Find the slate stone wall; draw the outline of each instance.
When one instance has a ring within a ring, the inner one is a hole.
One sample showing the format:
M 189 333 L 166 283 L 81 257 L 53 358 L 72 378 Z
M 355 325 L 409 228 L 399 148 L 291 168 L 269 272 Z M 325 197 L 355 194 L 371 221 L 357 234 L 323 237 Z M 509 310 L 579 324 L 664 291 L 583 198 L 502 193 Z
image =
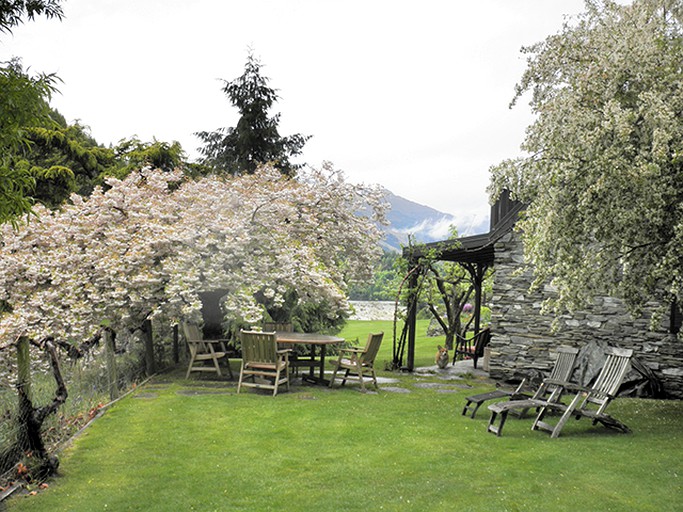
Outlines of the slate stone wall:
M 553 290 L 547 289 L 533 293 L 528 292 L 532 277 L 530 273 L 519 273 L 523 263 L 522 245 L 517 234 L 509 232 L 495 244 L 495 270 L 493 292 L 491 303 L 493 337 L 490 346 L 491 352 L 489 369 L 491 377 L 498 379 L 511 379 L 518 373 L 531 369 L 549 373 L 556 355 L 553 349 L 561 344 L 580 348 L 590 339 L 600 339 L 613 346 L 632 349 L 641 362 L 649 366 L 661 381 L 668 397 L 683 398 L 683 341 L 668 333 L 665 324 L 657 332 L 649 329 L 649 317 L 646 313 L 642 318 L 633 319 L 620 300 L 610 297 L 596 297 L 593 303 L 574 315 L 559 317 L 559 330 L 553 333 L 551 327 L 554 317 L 541 314 L 541 303 Z

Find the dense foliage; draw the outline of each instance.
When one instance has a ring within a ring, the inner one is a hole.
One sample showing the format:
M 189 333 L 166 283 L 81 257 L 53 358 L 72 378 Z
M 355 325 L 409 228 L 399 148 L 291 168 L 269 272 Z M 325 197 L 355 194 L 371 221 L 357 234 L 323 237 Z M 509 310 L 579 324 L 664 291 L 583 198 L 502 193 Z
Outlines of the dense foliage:
M 289 158 L 299 155 L 306 142 L 310 137 L 299 134 L 283 137 L 278 132 L 280 114 L 270 117 L 269 111 L 278 98 L 277 91 L 268 85 L 268 79 L 262 75 L 260 63 L 251 52 L 248 56 L 243 75 L 229 82 L 225 81 L 223 91 L 241 115 L 235 127 L 221 128 L 213 132 L 199 132 L 195 134 L 205 143 L 199 150 L 203 156 L 202 163 L 217 171 L 238 175 L 244 173 L 253 173 L 260 163 L 270 163 L 286 175 L 293 175 L 300 166 L 293 164 Z
M 28 149 L 30 142 L 25 127 L 43 124 L 49 117 L 48 101 L 55 90 L 56 76 L 46 74 L 30 75 L 23 70 L 19 59 L 0 64 L 0 223 L 15 222 L 18 217 L 31 212 L 32 201 L 31 194 L 35 185 L 36 176 L 52 179 L 70 179 L 68 170 L 61 168 L 54 168 L 46 172 L 34 169 L 17 160 L 17 156 Z M 9 0 L 0 2 L 0 32 L 11 32 L 12 28 L 23 22 L 25 17 L 32 19 L 37 15 L 61 19 L 63 15 L 59 0 Z
M 519 226 L 523 234 L 526 256 L 536 272 L 536 285 L 550 283 L 558 293 L 547 305 L 557 309 L 577 307 L 601 291 L 623 297 L 635 310 L 653 298 L 667 306 L 675 298 L 683 304 L 683 87 L 683 3 L 679 0 L 637 0 L 626 6 L 607 0 L 586 1 L 586 10 L 573 25 L 566 24 L 558 34 L 526 49 L 529 65 L 516 89 L 515 101 L 529 91 L 531 108 L 537 116 L 522 146 L 529 156 L 500 164 L 492 169 L 494 198 L 504 187 L 530 206 Z
M 54 212 L 37 206 L 38 218 L 16 230 L 6 226 L 1 232 L 0 263 L 0 298 L 10 310 L 0 317 L 0 339 L 10 342 L 21 336 L 37 339 L 48 337 L 75 343 L 89 338 L 103 324 L 117 330 L 138 329 L 147 318 L 197 318 L 201 309 L 200 292 L 221 289 L 227 292 L 223 307 L 229 317 L 259 323 L 264 314 L 264 301 L 272 307 L 285 302 L 287 294 L 294 292 L 301 301 L 327 304 L 331 315 L 346 309 L 347 283 L 370 276 L 379 251 L 378 240 L 380 233 L 373 219 L 354 215 L 361 204 L 371 204 L 377 216 L 382 216 L 381 194 L 376 189 L 347 184 L 340 173 L 329 167 L 302 173 L 298 181 L 284 177 L 274 167 L 262 167 L 253 175 L 231 178 L 210 177 L 182 181 L 182 173 L 145 170 L 133 173 L 123 180 L 109 178 L 106 190 L 98 186 L 89 197 L 73 195 L 69 204 Z
M 47 102 L 54 91 L 55 76 L 51 75 L 31 76 L 24 72 L 19 61 L 15 60 L 0 67 L 0 223 L 14 222 L 16 218 L 31 211 L 32 203 L 31 194 L 34 188 L 37 174 L 49 179 L 67 175 L 63 169 L 53 169 L 40 173 L 25 163 L 22 154 L 28 150 L 31 143 L 25 127 L 45 123 L 49 118 L 49 108 Z
M 31 20 L 35 19 L 36 15 L 42 15 L 48 18 L 55 18 L 62 19 L 63 15 L 63 11 L 61 6 L 62 0 L 2 0 L 0 3 L 0 32 L 11 32 L 12 28 L 22 23 L 25 16 Z
M 396 300 L 399 287 L 405 270 L 404 266 L 399 265 L 399 261 L 401 257 L 398 252 L 385 251 L 379 261 L 375 270 L 373 280 L 358 283 L 350 287 L 349 292 L 349 298 L 352 300 L 368 300 L 389 301 Z

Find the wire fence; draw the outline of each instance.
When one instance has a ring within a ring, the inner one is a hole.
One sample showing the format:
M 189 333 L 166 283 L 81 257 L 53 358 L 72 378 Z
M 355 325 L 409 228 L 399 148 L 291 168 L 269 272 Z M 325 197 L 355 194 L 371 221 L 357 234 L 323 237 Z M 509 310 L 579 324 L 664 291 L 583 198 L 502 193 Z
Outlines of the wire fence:
M 57 409 L 55 413 L 47 415 L 40 429 L 41 439 L 48 453 L 53 454 L 59 451 L 61 446 L 95 417 L 100 409 L 141 382 L 150 374 L 176 365 L 187 358 L 186 351 L 179 348 L 178 332 L 173 326 L 153 325 L 151 343 L 145 343 L 145 334 L 117 335 L 115 351 L 102 342 L 82 357 L 74 360 L 62 352 L 58 353 L 60 371 L 67 393 L 67 398 Z M 0 487 L 7 487 L 11 481 L 22 480 L 29 482 L 35 475 L 30 463 L 33 453 L 27 453 L 26 447 L 36 443 L 28 438 L 31 434 L 19 397 L 19 356 L 17 348 L 11 347 L 0 353 Z M 34 411 L 48 406 L 55 398 L 58 388 L 47 352 L 34 345 L 28 345 L 28 383 L 22 386 L 31 400 Z

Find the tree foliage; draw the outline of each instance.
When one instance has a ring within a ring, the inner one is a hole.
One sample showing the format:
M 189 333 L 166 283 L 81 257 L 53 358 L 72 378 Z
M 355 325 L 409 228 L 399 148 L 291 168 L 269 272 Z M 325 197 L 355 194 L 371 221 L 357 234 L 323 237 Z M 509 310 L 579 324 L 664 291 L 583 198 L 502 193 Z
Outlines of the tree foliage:
M 54 18 L 63 19 L 63 13 L 61 5 L 61 0 L 0 0 L 0 32 L 11 32 L 12 28 L 22 23 L 25 16 L 30 20 L 34 20 L 36 15 L 43 15 L 49 18 Z
M 52 212 L 37 205 L 38 221 L 13 229 L 6 227 L 0 231 L 0 299 L 9 306 L 0 316 L 0 339 L 10 341 L 25 336 L 35 340 L 51 338 L 68 342 L 88 339 L 105 324 L 118 331 L 140 328 L 143 322 L 154 317 L 200 319 L 200 291 L 227 290 L 223 306 L 227 317 L 252 323 L 260 322 L 265 312 L 264 297 L 272 307 L 284 303 L 291 291 L 303 302 L 327 304 L 331 315 L 347 310 L 346 293 L 349 281 L 369 278 L 379 250 L 378 241 L 380 233 L 373 220 L 353 214 L 361 204 L 371 204 L 381 216 L 381 193 L 374 189 L 346 183 L 341 174 L 328 167 L 309 171 L 301 181 L 287 178 L 271 167 L 263 167 L 256 174 L 226 180 L 215 176 L 182 181 L 182 173 L 145 170 L 129 174 L 124 180 L 108 179 L 108 189 L 97 187 L 88 198 L 72 195 L 72 203 Z
M 19 60 L 14 60 L 0 67 L 0 223 L 15 222 L 18 217 L 31 212 L 32 203 L 31 194 L 35 185 L 36 170 L 22 163 L 21 155 L 29 150 L 31 142 L 26 127 L 41 125 L 49 121 L 49 112 L 48 101 L 55 88 L 55 76 L 42 74 L 34 77 L 24 72 Z
M 392 301 L 396 299 L 401 280 L 403 276 L 404 267 L 398 264 L 398 261 L 401 257 L 399 253 L 391 251 L 385 251 L 379 261 L 374 273 L 374 279 L 352 285 L 349 290 L 349 296 L 351 300 L 363 300 Z
M 536 285 L 550 283 L 558 292 L 546 305 L 558 310 L 579 307 L 597 293 L 607 293 L 623 297 L 636 310 L 652 298 L 669 304 L 674 297 L 683 304 L 683 99 L 683 3 L 679 0 L 637 0 L 626 6 L 607 0 L 586 1 L 586 11 L 572 24 L 566 23 L 559 33 L 523 50 L 528 56 L 528 67 L 517 87 L 513 103 L 528 91 L 531 95 L 530 105 L 536 117 L 522 146 L 529 156 L 493 166 L 491 192 L 494 198 L 504 187 L 530 206 L 520 224 L 527 258 L 536 272 Z
M 278 132 L 280 113 L 270 118 L 269 111 L 278 98 L 277 91 L 268 85 L 269 79 L 261 75 L 261 63 L 249 52 L 243 75 L 231 81 L 226 81 L 223 90 L 232 104 L 238 109 L 240 117 L 235 127 L 221 128 L 213 132 L 199 132 L 195 134 L 205 143 L 199 150 L 203 156 L 202 163 L 214 169 L 235 175 L 253 173 L 259 164 L 271 163 L 285 175 L 293 175 L 300 166 L 293 164 L 289 159 L 300 154 L 304 145 L 310 137 L 299 134 L 283 137 Z

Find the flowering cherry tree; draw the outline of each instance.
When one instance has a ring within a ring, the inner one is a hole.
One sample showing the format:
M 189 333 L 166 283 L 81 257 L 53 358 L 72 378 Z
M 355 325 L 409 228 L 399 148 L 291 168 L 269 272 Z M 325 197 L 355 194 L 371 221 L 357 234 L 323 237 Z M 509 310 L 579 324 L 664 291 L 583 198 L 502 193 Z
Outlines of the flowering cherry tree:
M 259 293 L 278 302 L 289 288 L 312 300 L 326 301 L 341 309 L 346 308 L 346 285 L 353 280 L 368 277 L 378 250 L 379 230 L 375 222 L 383 216 L 380 191 L 348 183 L 326 163 L 322 169 L 303 172 L 298 180 L 284 177 L 272 167 L 264 166 L 255 174 L 237 178 L 212 177 L 183 181 L 181 174 L 144 169 L 123 180 L 108 180 L 108 190 L 98 189 L 88 198 L 73 196 L 71 204 L 56 212 L 37 208 L 38 218 L 17 230 L 4 226 L 0 254 L 0 296 L 12 310 L 0 317 L 0 337 L 5 345 L 23 335 L 36 340 L 50 336 L 71 341 L 88 339 L 103 324 L 118 330 L 139 328 L 144 320 L 161 315 L 167 318 L 198 316 L 201 305 L 198 293 L 216 289 L 228 290 L 226 308 L 234 317 L 253 322 L 260 320 L 263 311 L 256 298 Z M 366 204 L 371 204 L 374 219 L 356 214 Z
M 605 293 L 623 298 L 636 311 L 653 300 L 661 303 L 668 312 L 671 303 L 683 305 L 683 207 L 683 90 L 681 86 L 683 53 L 683 11 L 680 0 L 636 0 L 628 3 L 605 0 L 586 1 L 586 11 L 573 24 L 566 24 L 560 32 L 527 49 L 528 67 L 516 89 L 515 102 L 528 92 L 535 121 L 529 127 L 522 148 L 528 156 L 503 162 L 492 168 L 491 196 L 495 199 L 502 189 L 509 189 L 514 197 L 530 205 L 520 223 L 527 258 L 535 271 L 537 287 L 550 283 L 558 293 L 545 304 L 556 313 L 579 308 L 595 295 Z

